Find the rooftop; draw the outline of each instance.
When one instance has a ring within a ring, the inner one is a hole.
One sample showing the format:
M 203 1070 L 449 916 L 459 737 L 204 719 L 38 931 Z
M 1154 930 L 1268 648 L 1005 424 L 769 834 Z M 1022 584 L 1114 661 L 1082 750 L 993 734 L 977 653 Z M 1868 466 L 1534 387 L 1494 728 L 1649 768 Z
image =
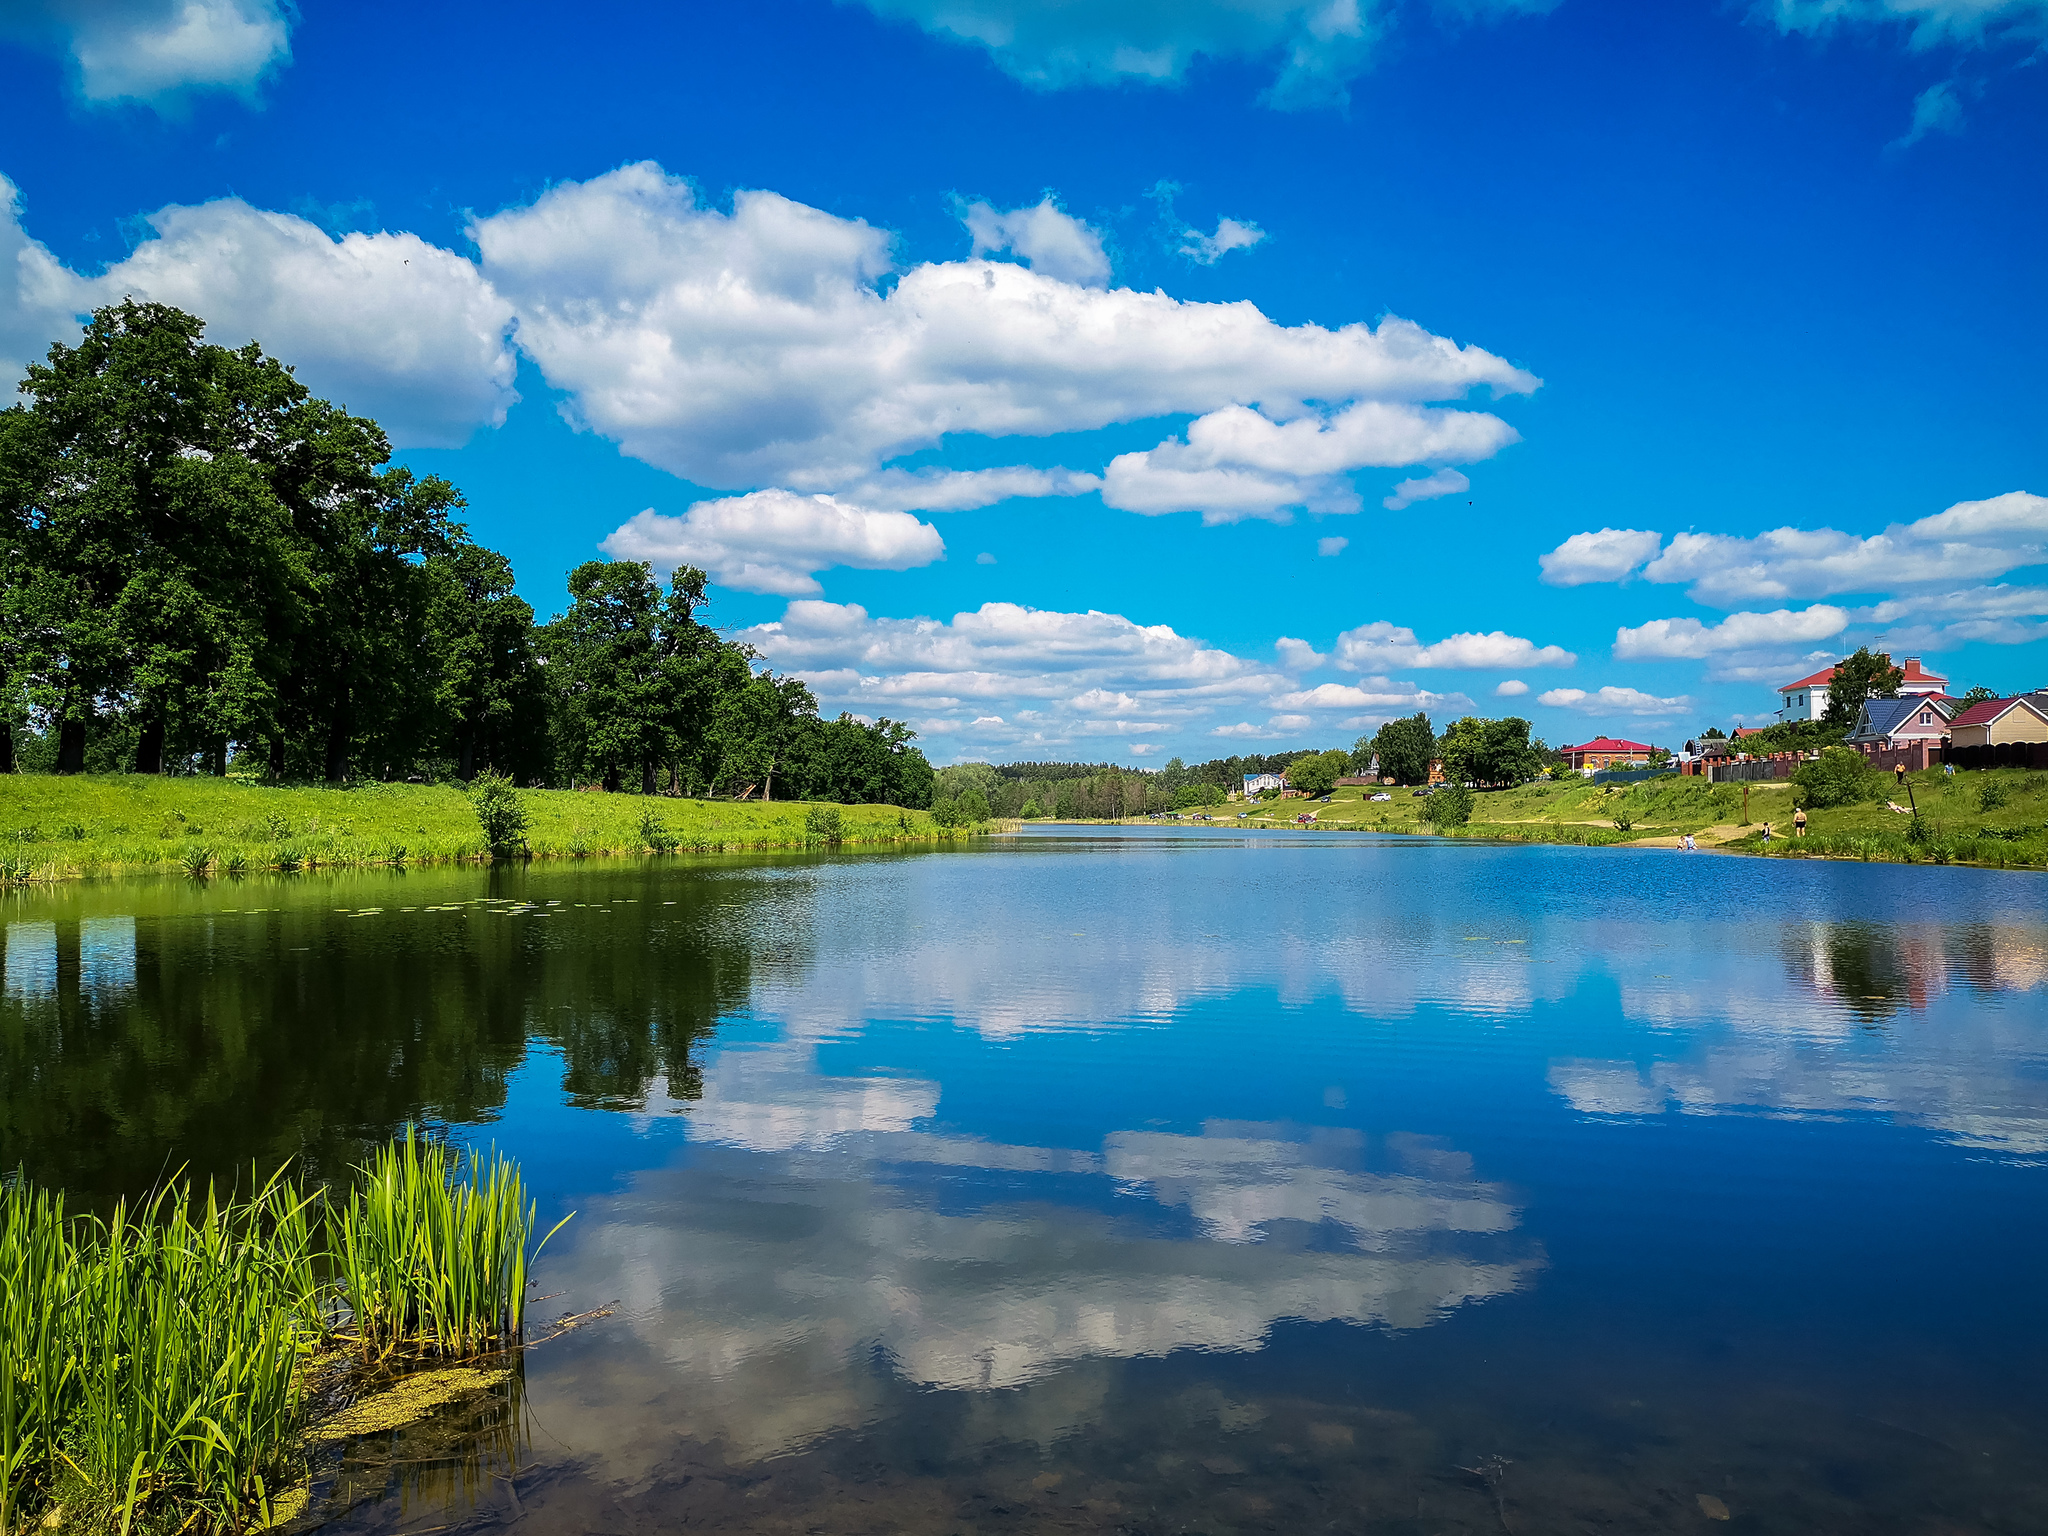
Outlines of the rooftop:
M 1567 746 L 1561 749 L 1566 752 L 1638 752 L 1647 753 L 1655 749 L 1646 744 L 1606 737 L 1600 737 L 1583 744 Z

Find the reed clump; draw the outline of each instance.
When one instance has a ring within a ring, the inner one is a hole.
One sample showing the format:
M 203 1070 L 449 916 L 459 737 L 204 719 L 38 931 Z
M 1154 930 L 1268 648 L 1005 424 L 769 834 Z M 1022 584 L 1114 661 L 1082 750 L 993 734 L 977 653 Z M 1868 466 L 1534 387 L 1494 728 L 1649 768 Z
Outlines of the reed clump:
M 404 1138 L 378 1151 L 343 1198 L 304 1188 L 281 1172 L 243 1198 L 223 1198 L 209 1185 L 202 1201 L 182 1179 L 105 1217 L 68 1213 L 63 1195 L 13 1178 L 0 1187 L 0 1536 L 40 1527 L 99 1532 L 238 1532 L 270 1524 L 306 1467 L 315 1360 L 342 1353 L 362 1363 L 471 1358 L 519 1343 L 537 1212 L 515 1164 L 495 1153 L 457 1157 L 409 1128 Z

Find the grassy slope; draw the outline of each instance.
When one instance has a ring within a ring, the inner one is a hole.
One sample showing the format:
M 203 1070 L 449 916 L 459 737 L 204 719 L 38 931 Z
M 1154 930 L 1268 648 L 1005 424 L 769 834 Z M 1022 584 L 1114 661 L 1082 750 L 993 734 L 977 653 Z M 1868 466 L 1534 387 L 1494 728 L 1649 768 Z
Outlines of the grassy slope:
M 206 849 L 217 867 L 239 857 L 249 869 L 275 868 L 291 853 L 306 867 L 405 862 L 443 862 L 479 858 L 486 852 L 476 818 L 461 791 L 445 786 L 366 784 L 350 788 L 270 787 L 242 781 L 121 775 L 86 776 L 0 775 L 0 869 L 25 865 L 34 878 L 57 879 L 85 874 L 184 871 L 187 859 Z M 532 820 L 526 839 L 536 857 L 646 851 L 639 828 L 642 815 L 651 809 L 685 850 L 726 851 L 804 844 L 806 807 L 803 803 L 711 802 L 565 791 L 525 791 L 523 796 Z M 925 839 L 941 835 L 928 814 L 884 805 L 839 807 L 845 840 L 859 842 Z
M 1933 836 L 1918 846 L 1905 840 L 1908 818 L 1890 811 L 1883 801 L 1809 812 L 1809 836 L 1800 844 L 1790 841 L 1794 788 L 1783 781 L 1750 784 L 1748 824 L 1743 824 L 1743 787 L 1738 784 L 1713 785 L 1696 778 L 1673 778 L 1626 786 L 1600 786 L 1578 779 L 1530 784 L 1514 790 L 1479 794 L 1472 823 L 1459 835 L 1493 839 L 1611 843 L 1652 842 L 1690 832 L 1704 845 L 1761 852 L 1761 823 L 1769 819 L 1775 834 L 1771 854 L 2008 865 L 2048 866 L 2048 774 L 2023 770 L 1967 771 L 1950 780 L 1936 770 L 1909 776 L 1913 794 Z M 1434 831 L 1421 820 L 1427 801 L 1396 787 L 1389 802 L 1369 803 L 1366 789 L 1345 788 L 1326 806 L 1293 801 L 1265 802 L 1240 824 L 1237 806 L 1215 809 L 1218 824 L 1290 825 L 1295 814 L 1314 808 L 1321 827 L 1412 833 Z M 2004 786 L 2007 804 L 1987 811 L 1980 803 L 1986 782 Z M 1885 779 L 1885 797 L 1907 805 L 1908 796 Z M 1618 813 L 1634 823 L 1626 833 L 1613 826 Z

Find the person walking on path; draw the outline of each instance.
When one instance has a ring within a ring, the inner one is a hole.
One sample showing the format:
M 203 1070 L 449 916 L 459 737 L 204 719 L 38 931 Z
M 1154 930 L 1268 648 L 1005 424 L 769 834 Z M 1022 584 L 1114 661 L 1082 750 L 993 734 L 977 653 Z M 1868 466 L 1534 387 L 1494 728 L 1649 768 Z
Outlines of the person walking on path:
M 1806 833 L 1807 821 L 1806 810 L 1802 807 L 1795 807 L 1794 821 L 1795 837 L 1804 837 Z
M 1903 763 L 1895 764 L 1895 786 L 1903 787 L 1905 783 L 1906 773 Z

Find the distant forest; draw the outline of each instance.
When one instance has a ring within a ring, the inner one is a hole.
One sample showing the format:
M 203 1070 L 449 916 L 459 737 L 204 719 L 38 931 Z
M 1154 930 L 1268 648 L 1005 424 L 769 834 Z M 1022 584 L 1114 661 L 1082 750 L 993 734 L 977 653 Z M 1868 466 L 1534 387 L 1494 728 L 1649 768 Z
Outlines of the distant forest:
M 21 386 L 25 400 L 0 414 L 0 771 L 258 773 L 274 780 L 467 779 L 487 768 L 529 785 L 931 806 L 934 772 L 901 722 L 821 719 L 810 690 L 704 624 L 705 573 L 680 567 L 663 588 L 645 563 L 591 561 L 568 573 L 568 609 L 545 625 L 516 593 L 509 561 L 469 537 L 461 494 L 447 480 L 394 467 L 380 427 L 319 400 L 255 344 L 233 350 L 203 342 L 203 321 L 169 306 L 127 302 L 97 311 L 77 346 L 56 345 Z

